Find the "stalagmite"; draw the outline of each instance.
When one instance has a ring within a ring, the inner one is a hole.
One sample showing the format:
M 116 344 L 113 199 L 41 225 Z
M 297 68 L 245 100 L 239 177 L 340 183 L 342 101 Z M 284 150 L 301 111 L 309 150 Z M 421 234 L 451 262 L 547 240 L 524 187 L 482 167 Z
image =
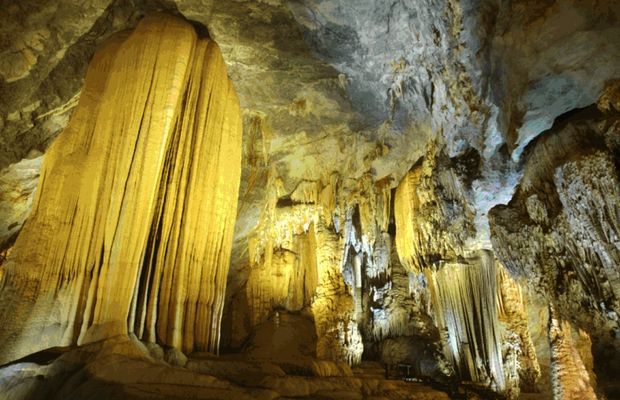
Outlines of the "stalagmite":
M 596 400 L 597 398 L 591 385 L 590 377 L 578 352 L 574 345 L 572 338 L 572 328 L 568 322 L 558 319 L 556 311 L 550 305 L 549 338 L 551 349 L 551 356 L 553 392 L 555 400 Z
M 515 387 L 522 386 L 532 390 L 541 374 L 534 345 L 530 335 L 524 301 L 519 284 L 514 280 L 500 263 L 496 261 L 496 279 L 498 287 L 497 293 L 498 317 L 504 326 L 504 353 L 509 354 L 514 358 L 512 363 L 505 362 L 505 373 L 507 381 L 511 380 L 516 383 Z
M 80 344 L 131 332 L 143 339 L 173 346 L 188 352 L 195 350 L 216 351 L 235 219 L 241 156 L 241 125 L 239 104 L 216 43 L 198 38 L 191 24 L 163 14 L 145 17 L 132 33 L 116 35 L 97 52 L 90 65 L 80 100 L 67 128 L 47 151 L 33 210 L 6 263 L 0 298 L 0 338 L 2 363 L 47 347 Z
M 318 279 L 316 297 L 312 305 L 312 310 L 314 315 L 318 340 L 317 345 L 317 356 L 320 358 L 346 361 L 350 364 L 360 363 L 363 350 L 363 345 L 361 336 L 354 318 L 354 304 L 350 289 L 343 279 L 340 268 L 342 262 L 340 244 L 337 236 L 326 227 L 321 220 L 316 228 Z

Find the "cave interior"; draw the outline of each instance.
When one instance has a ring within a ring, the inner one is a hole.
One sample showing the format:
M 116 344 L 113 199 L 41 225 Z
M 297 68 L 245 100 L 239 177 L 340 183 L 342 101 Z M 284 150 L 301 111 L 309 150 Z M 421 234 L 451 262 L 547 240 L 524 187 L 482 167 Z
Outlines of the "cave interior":
M 0 2 L 0 400 L 148 399 L 493 399 L 620 400 L 620 2 L 611 0 L 109 0 Z

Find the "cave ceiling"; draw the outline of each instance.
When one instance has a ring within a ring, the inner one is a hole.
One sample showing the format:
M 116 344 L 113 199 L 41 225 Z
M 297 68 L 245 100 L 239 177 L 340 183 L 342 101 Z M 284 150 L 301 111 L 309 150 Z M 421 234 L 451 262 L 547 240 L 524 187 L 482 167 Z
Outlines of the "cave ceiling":
M 335 172 L 352 181 L 369 172 L 375 179 L 392 178 L 394 185 L 423 154 L 428 137 L 439 137 L 450 157 L 457 158 L 473 148 L 482 158 L 468 195 L 477 215 L 478 232 L 472 239 L 477 247 L 489 247 L 486 213 L 496 203 L 506 203 L 515 187 L 520 153 L 526 144 L 550 126 L 559 114 L 594 103 L 607 79 L 619 75 L 618 3 L 600 5 L 588 2 L 407 1 L 201 1 L 151 2 L 120 0 L 70 3 L 25 1 L 5 4 L 0 41 L 4 44 L 0 65 L 0 125 L 3 129 L 0 164 L 3 168 L 25 157 L 41 154 L 66 123 L 79 93 L 86 65 L 98 42 L 116 31 L 132 27 L 141 16 L 154 9 L 176 12 L 201 25 L 220 45 L 244 112 L 245 162 L 237 237 L 242 238 L 254 224 L 269 173 L 283 180 L 283 195 L 292 192 L 301 180 L 315 180 Z

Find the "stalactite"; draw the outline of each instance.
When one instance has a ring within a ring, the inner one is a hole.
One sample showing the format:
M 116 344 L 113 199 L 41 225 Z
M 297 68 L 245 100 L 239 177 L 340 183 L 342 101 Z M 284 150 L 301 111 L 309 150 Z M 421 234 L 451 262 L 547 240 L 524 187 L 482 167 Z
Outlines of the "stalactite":
M 443 332 L 444 353 L 463 379 L 486 385 L 501 393 L 511 399 L 519 399 L 520 387 L 532 388 L 541 373 L 529 332 L 523 301 L 518 284 L 509 277 L 504 269 L 488 251 L 482 251 L 460 262 L 440 261 L 436 266 L 425 269 L 425 274 L 431 294 L 432 309 L 437 327 Z
M 394 210 L 397 227 L 396 242 L 401 263 L 414 273 L 418 273 L 422 271 L 422 266 L 417 257 L 416 251 L 420 244 L 418 240 L 415 236 L 417 230 L 414 225 L 415 217 L 415 212 L 418 207 L 418 198 L 415 192 L 416 188 L 416 184 L 419 180 L 422 172 L 421 169 L 417 169 L 407 174 L 399 186 L 396 193 Z
M 244 142 L 243 151 L 244 149 L 243 158 L 244 162 L 254 167 L 267 166 L 269 163 L 269 153 L 271 134 L 265 121 L 266 117 L 264 113 L 255 111 L 246 116 L 249 121 L 246 126 L 248 126 L 247 131 L 247 138 Z M 250 189 L 252 185 L 248 185 Z
M 518 398 L 520 385 L 533 383 L 540 373 L 529 334 L 518 285 L 496 271 L 494 254 L 487 250 L 481 250 L 475 239 L 477 232 L 470 200 L 466 196 L 465 182 L 456 172 L 454 159 L 448 157 L 438 143 L 431 142 L 423 159 L 417 162 L 398 185 L 394 201 L 394 217 L 396 224 L 396 244 L 399 260 L 409 273 L 409 287 L 413 289 L 418 285 L 418 277 L 423 273 L 431 293 L 431 312 L 444 343 L 444 354 L 461 378 L 486 386 L 510 398 Z
M 469 260 L 467 264 L 451 263 L 443 263 L 434 270 L 427 272 L 438 328 L 446 332 L 446 354 L 462 377 L 468 377 L 475 382 L 485 383 L 496 390 L 503 391 L 506 387 L 504 375 L 501 347 L 501 333 L 497 315 L 496 298 L 497 287 L 494 262 L 491 254 L 482 251 L 478 258 Z
M 316 181 L 301 181 L 297 186 L 290 196 L 291 200 L 295 202 L 304 203 L 318 204 L 321 191 L 321 183 Z
M 132 33 L 117 35 L 99 50 L 90 64 L 81 98 L 66 130 L 59 136 L 46 155 L 33 212 L 16 243 L 2 283 L 1 310 L 2 362 L 48 347 L 84 343 L 134 331 L 141 338 L 184 349 L 216 351 L 235 219 L 241 160 L 241 123 L 239 105 L 217 45 L 210 40 L 198 39 L 191 25 L 174 17 L 155 15 L 144 18 Z
M 251 321 L 252 325 L 257 325 L 266 320 L 275 308 L 284 308 L 287 301 L 291 279 L 297 276 L 295 269 L 296 265 L 296 254 L 291 251 L 286 249 L 272 251 L 268 258 L 269 263 L 258 266 L 252 268 L 249 278 L 247 287 Z
M 364 247 L 366 251 L 362 257 L 360 234 L 352 225 L 352 208 L 343 203 L 340 191 L 339 175 L 334 173 L 320 181 L 301 181 L 289 196 L 275 186 L 276 181 L 272 179 L 269 190 L 271 199 L 249 241 L 250 272 L 246 288 L 249 324 L 255 326 L 264 321 L 277 309 L 296 311 L 308 307 L 314 316 L 318 339 L 316 352 L 319 358 L 345 361 L 352 364 L 360 362 L 363 346 L 356 315 L 360 313 L 362 267 L 360 263 L 357 284 L 354 278 L 353 259 L 345 255 L 351 249 L 360 249 L 359 263 L 364 262 L 372 253 L 366 240 Z M 343 272 L 346 268 L 348 277 L 343 279 Z M 359 300 L 356 314 L 355 299 Z
M 456 259 L 465 247 L 467 240 L 475 236 L 474 213 L 469 204 L 462 196 L 467 191 L 452 169 L 441 167 L 450 163 L 446 156 L 436 143 L 430 143 L 425 157 L 412 168 L 398 185 L 394 201 L 394 216 L 396 224 L 396 243 L 401 263 L 410 271 L 419 273 L 427 266 L 441 259 Z
M 620 269 L 620 211 L 620 175 L 616 172 L 615 161 L 611 154 L 604 152 L 597 152 L 581 159 L 569 162 L 557 168 L 555 172 L 554 180 L 574 242 L 574 246 L 569 246 L 569 252 L 573 254 L 575 259 L 583 259 L 584 263 L 575 263 L 575 268 L 580 278 L 588 288 L 609 304 L 620 308 Z M 599 264 L 601 270 L 597 271 Z
M 593 344 L 592 352 L 601 366 L 597 372 L 602 382 L 615 380 L 620 351 L 618 315 L 620 311 L 620 275 L 617 267 L 620 262 L 620 212 L 618 205 L 620 182 L 617 165 L 617 155 L 620 148 L 620 115 L 613 108 L 614 90 L 613 84 L 600 105 L 605 114 L 593 106 L 577 111 L 554 125 L 552 129 L 529 146 L 522 179 L 510 202 L 506 205 L 494 207 L 489 213 L 492 243 L 497 256 L 512 274 L 526 280 L 529 286 L 553 302 L 558 318 L 568 320 L 597 339 Z
M 312 205 L 304 205 L 300 204 L 293 207 L 274 207 L 273 210 L 269 210 L 263 214 L 261 221 L 248 240 L 248 247 L 250 262 L 253 265 L 268 264 L 269 253 L 276 249 L 293 249 L 296 236 L 301 235 L 308 230 L 311 224 L 316 224 L 318 217 L 316 207 Z
M 370 335 L 374 340 L 379 341 L 392 337 L 411 336 L 428 339 L 434 335 L 434 328 L 430 316 L 430 299 L 427 284 L 423 274 L 408 273 L 398 261 L 395 245 L 391 244 L 391 261 L 389 267 L 390 273 L 383 276 L 380 282 L 385 282 L 381 287 L 374 281 L 370 288 L 369 299 L 371 316 L 369 329 Z
M 321 215 L 323 219 L 327 224 L 330 228 L 333 224 L 334 214 L 337 208 L 337 194 L 339 187 L 339 175 L 335 173 L 332 173 L 327 180 L 327 181 L 321 191 L 320 195 L 320 199 Z
M 403 297 L 410 304 L 421 298 L 421 290 L 410 293 L 407 286 L 403 285 L 404 291 L 397 296 L 384 296 L 390 285 L 377 286 L 379 281 L 390 278 L 392 240 L 388 232 L 391 216 L 392 181 L 388 179 L 375 182 L 370 174 L 363 175 L 358 181 L 349 180 L 344 188 L 338 174 L 334 173 L 318 181 L 302 180 L 289 195 L 269 188 L 272 198 L 249 242 L 251 269 L 246 289 L 251 325 L 262 323 L 276 308 L 290 309 L 285 304 L 292 300 L 286 296 L 282 281 L 290 281 L 290 274 L 302 273 L 281 269 L 281 258 L 287 256 L 291 259 L 284 264 L 293 265 L 289 252 L 299 255 L 292 238 L 301 237 L 310 225 L 314 225 L 316 240 L 314 252 L 316 257 L 317 279 L 311 310 L 315 319 L 318 339 L 317 355 L 322 358 L 342 360 L 352 363 L 359 362 L 363 348 L 361 333 L 362 326 L 373 326 L 371 336 L 377 339 L 406 332 L 423 335 L 429 321 L 422 321 L 423 312 L 414 312 L 396 303 Z M 380 309 L 369 309 L 365 297 L 368 291 L 391 305 L 390 315 L 381 315 Z M 422 309 L 429 303 L 424 300 Z
M 280 248 L 265 249 L 269 254 L 265 254 L 260 263 L 252 265 L 246 288 L 252 327 L 261 323 L 271 315 L 274 310 L 283 309 L 290 311 L 299 311 L 311 305 L 317 284 L 316 240 L 314 226 L 312 222 L 307 230 L 293 235 L 292 239 Z
M 384 179 L 375 183 L 376 192 L 377 214 L 376 221 L 381 232 L 386 232 L 388 231 L 391 215 L 392 189 L 392 180 Z

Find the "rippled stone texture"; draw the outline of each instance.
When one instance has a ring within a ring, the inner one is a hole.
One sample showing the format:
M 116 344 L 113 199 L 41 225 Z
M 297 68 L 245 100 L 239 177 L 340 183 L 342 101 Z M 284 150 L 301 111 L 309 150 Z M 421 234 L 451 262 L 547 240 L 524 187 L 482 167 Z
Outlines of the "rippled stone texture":
M 185 350 L 217 350 L 235 217 L 241 165 L 241 121 L 238 101 L 217 45 L 212 40 L 198 38 L 193 26 L 180 19 L 159 14 L 144 18 L 133 32 L 115 35 L 96 54 L 89 67 L 79 103 L 67 127 L 47 153 L 31 215 L 4 266 L 0 305 L 1 361 L 8 361 L 44 348 L 84 343 L 131 332 L 146 340 L 170 345 Z

